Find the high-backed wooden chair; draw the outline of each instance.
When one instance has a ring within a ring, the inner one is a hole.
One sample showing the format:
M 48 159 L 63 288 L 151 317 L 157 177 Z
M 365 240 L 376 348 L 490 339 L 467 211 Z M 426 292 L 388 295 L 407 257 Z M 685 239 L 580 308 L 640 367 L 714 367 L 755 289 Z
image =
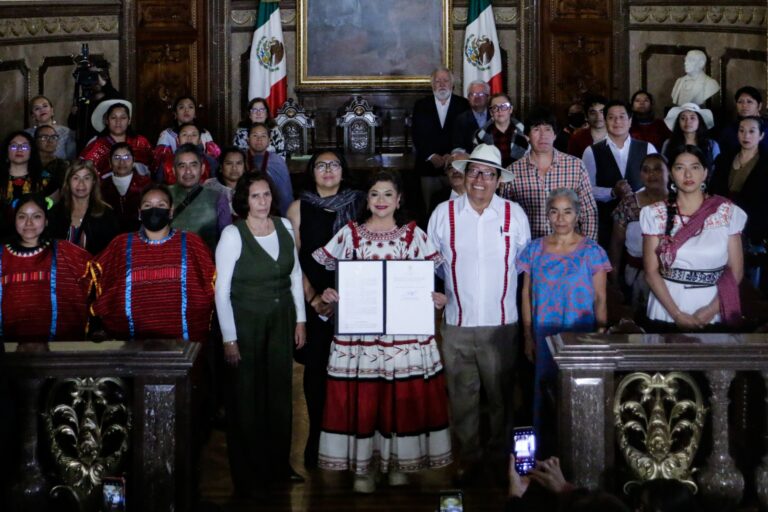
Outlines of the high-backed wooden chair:
M 381 127 L 381 121 L 367 101 L 361 96 L 354 96 L 344 107 L 343 111 L 337 118 L 337 126 L 343 134 L 343 148 L 345 153 L 362 154 L 376 154 L 377 128 Z
M 281 130 L 285 140 L 285 148 L 287 153 L 297 155 L 302 155 L 309 154 L 314 145 L 315 124 L 311 115 L 299 104 L 293 98 L 289 98 L 277 111 L 275 118 L 276 123 Z

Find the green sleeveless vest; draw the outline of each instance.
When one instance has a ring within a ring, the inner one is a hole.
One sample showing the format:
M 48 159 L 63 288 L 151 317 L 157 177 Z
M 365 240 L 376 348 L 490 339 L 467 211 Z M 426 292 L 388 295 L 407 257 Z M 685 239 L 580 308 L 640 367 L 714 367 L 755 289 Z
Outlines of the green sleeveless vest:
M 242 242 L 242 247 L 240 256 L 236 263 L 233 274 L 231 288 L 231 301 L 239 308 L 249 311 L 258 311 L 261 302 L 268 301 L 292 300 L 290 288 L 290 275 L 295 263 L 294 254 L 294 243 L 287 229 L 280 218 L 272 218 L 278 238 L 279 248 L 278 260 L 274 261 L 255 239 L 246 224 L 245 220 L 240 219 L 235 224 L 239 231 Z
M 175 228 L 192 232 L 200 236 L 209 248 L 215 250 L 218 239 L 218 219 L 217 204 L 219 197 L 219 193 L 208 188 L 204 188 L 197 196 L 178 216 L 174 215 L 171 224 Z M 172 193 L 174 206 L 181 204 L 187 196 L 187 191 L 176 184 L 169 187 Z

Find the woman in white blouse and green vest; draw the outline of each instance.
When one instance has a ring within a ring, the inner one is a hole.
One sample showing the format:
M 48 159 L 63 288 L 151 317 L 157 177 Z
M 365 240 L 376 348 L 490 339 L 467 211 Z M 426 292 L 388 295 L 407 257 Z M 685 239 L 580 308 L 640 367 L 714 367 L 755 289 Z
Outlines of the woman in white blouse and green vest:
M 291 223 L 274 214 L 274 188 L 267 175 L 255 173 L 242 176 L 234 192 L 233 207 L 241 219 L 223 230 L 216 252 L 216 302 L 226 361 L 232 368 L 228 392 L 228 427 L 227 438 L 231 472 L 236 494 L 247 495 L 256 486 L 265 484 L 270 480 L 304 481 L 289 465 L 292 414 L 292 361 L 293 345 L 300 349 L 305 343 L 305 311 L 301 273 Z

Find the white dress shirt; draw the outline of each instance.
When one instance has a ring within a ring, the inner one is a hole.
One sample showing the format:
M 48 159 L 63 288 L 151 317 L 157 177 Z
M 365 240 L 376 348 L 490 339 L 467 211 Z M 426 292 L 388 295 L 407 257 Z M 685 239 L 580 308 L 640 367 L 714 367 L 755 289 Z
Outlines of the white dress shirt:
M 595 158 L 591 145 L 585 151 L 582 158 L 588 173 L 594 196 L 596 201 L 601 202 L 608 202 L 613 200 L 612 191 L 613 187 L 600 187 L 596 186 L 596 173 L 597 171 Z M 610 150 L 616 162 L 622 177 L 626 177 L 626 170 L 632 137 L 628 136 L 624 142 L 623 147 L 619 148 L 610 136 L 605 139 Z M 653 144 L 647 143 L 647 154 L 655 154 L 657 151 Z
M 443 104 L 435 95 L 435 102 L 438 114 L 441 127 L 444 127 L 447 115 L 448 110 L 450 105 L 451 97 L 449 97 Z
M 494 195 L 489 206 L 480 214 L 474 210 L 465 194 L 454 200 L 444 202 L 437 206 L 429 221 L 428 237 L 444 258 L 441 272 L 445 277 L 446 293 L 448 300 L 445 311 L 446 322 L 450 325 L 469 327 L 492 326 L 515 323 L 518 319 L 516 300 L 517 272 L 515 266 L 516 257 L 530 240 L 530 231 L 527 217 L 519 205 Z M 505 212 L 509 204 L 509 227 L 505 230 Z M 451 226 L 451 209 L 453 209 L 453 230 Z

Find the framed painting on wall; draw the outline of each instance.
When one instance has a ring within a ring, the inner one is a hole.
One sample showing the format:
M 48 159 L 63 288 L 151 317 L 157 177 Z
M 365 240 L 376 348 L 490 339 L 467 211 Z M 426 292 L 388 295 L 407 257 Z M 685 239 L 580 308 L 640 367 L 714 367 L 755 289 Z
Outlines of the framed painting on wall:
M 451 34 L 450 13 L 452 0 L 297 0 L 297 87 L 324 88 L 406 86 L 423 87 L 429 85 L 431 71 L 439 65 L 448 67 L 450 63 Z

